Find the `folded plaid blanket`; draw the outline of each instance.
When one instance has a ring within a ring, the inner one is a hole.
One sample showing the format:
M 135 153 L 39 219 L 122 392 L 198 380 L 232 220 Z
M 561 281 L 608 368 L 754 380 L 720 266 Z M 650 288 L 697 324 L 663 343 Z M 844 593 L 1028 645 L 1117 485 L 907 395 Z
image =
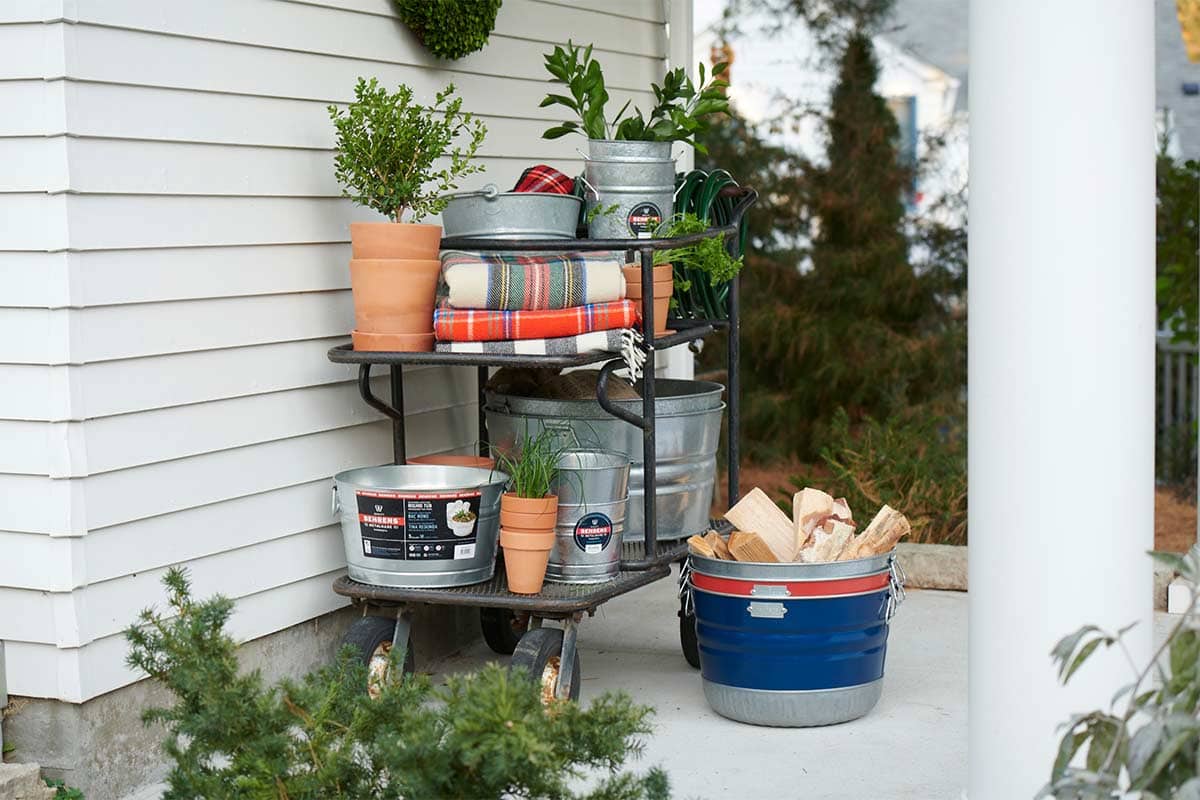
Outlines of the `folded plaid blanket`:
M 457 251 L 444 251 L 441 256 L 443 286 L 441 290 L 449 306 L 457 309 L 534 310 L 560 309 L 619 300 L 625 296 L 625 283 L 621 268 L 624 262 L 623 252 L 543 254 L 495 253 L 488 254 Z
M 536 355 L 571 355 L 590 352 L 621 352 L 624 329 L 613 329 L 602 331 L 594 331 L 573 336 L 550 338 L 515 340 L 460 342 L 437 342 L 434 349 L 439 352 Z
M 635 303 L 627 300 L 554 310 L 502 311 L 455 309 L 444 303 L 434 311 L 434 332 L 438 341 L 488 341 L 522 339 L 540 339 L 571 336 L 588 332 L 632 327 L 637 318 Z

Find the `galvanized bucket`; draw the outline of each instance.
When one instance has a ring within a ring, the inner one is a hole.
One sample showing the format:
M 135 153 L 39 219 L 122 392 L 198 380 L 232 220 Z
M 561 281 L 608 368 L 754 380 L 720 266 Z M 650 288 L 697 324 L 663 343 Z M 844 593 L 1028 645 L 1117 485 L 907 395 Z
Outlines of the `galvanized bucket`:
M 443 233 L 445 237 L 471 237 L 509 240 L 532 239 L 568 239 L 575 238 L 582 199 L 573 195 L 531 192 L 499 192 L 495 185 L 490 184 L 480 191 L 456 193 L 451 198 L 442 213 Z
M 555 582 L 585 584 L 606 582 L 616 576 L 620 570 L 621 538 L 626 516 L 630 467 L 629 457 L 619 451 L 569 450 L 561 454 L 558 464 L 559 474 L 553 490 L 559 499 L 555 546 L 546 570 L 546 579 Z
M 467 585 L 490 579 L 494 574 L 500 499 L 509 476 L 495 470 L 445 466 L 387 465 L 345 471 L 334 476 L 333 510 L 341 525 L 350 578 L 375 585 L 405 588 L 435 587 L 442 588 Z
M 589 238 L 652 238 L 661 225 L 673 216 L 675 190 L 675 166 L 670 142 L 589 140 L 589 151 L 585 165 L 586 209 L 589 217 Z M 600 212 L 592 214 L 598 206 Z
M 716 474 L 716 458 L 724 406 L 721 399 L 725 387 L 712 382 L 658 379 L 655 383 L 657 481 L 656 508 L 658 538 L 663 541 L 684 538 L 707 530 Z M 606 413 L 595 400 L 554 400 L 486 392 L 485 416 L 491 441 L 502 450 L 514 448 L 524 434 L 535 435 L 543 430 L 556 430 L 567 447 L 611 449 L 626 454 L 633 463 L 630 478 L 630 500 L 625 529 L 625 540 L 641 542 L 644 530 L 643 475 L 643 438 L 641 430 Z M 641 414 L 641 399 L 614 401 L 618 405 Z
M 704 691 L 710 706 L 724 717 L 756 725 L 799 727 L 836 724 L 868 714 L 881 696 L 889 623 L 903 597 L 903 580 L 890 555 L 823 564 L 765 564 L 723 561 L 691 555 L 685 573 L 686 591 L 694 609 Z

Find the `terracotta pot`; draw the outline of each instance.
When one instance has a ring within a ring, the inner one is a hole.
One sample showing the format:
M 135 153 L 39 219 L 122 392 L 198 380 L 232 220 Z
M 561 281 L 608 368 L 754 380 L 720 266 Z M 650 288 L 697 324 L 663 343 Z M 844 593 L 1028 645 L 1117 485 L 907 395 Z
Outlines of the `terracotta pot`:
M 641 284 L 642 274 L 640 265 L 634 265 L 623 266 L 622 271 L 626 281 L 627 286 L 634 283 Z M 653 267 L 653 281 L 656 283 L 666 280 L 672 279 L 672 264 L 661 264 Z
M 557 519 L 558 498 L 552 494 L 542 498 L 522 498 L 511 492 L 507 492 L 501 497 L 500 524 L 502 528 L 521 532 L 553 532 Z
M 668 332 L 667 319 L 673 288 L 672 268 L 670 264 L 654 266 L 654 331 L 656 335 Z M 626 298 L 638 302 L 643 298 L 640 267 L 636 265 L 622 267 L 626 282 Z M 638 310 L 640 316 L 640 302 Z
M 480 456 L 465 455 L 434 454 L 430 455 L 408 458 L 407 464 L 466 467 L 488 469 L 494 469 L 495 464 L 494 459 Z
M 428 224 L 379 222 L 350 222 L 352 259 L 432 259 L 438 257 L 442 232 L 441 226 Z
M 553 529 L 545 533 L 534 533 L 510 530 L 502 527 L 500 531 L 500 544 L 504 552 L 505 571 L 509 591 L 520 594 L 535 594 L 541 591 L 549 558 L 555 543 L 555 534 Z
M 437 284 L 440 272 L 440 261 L 435 258 L 418 260 L 408 259 L 352 259 L 350 263 L 351 280 L 355 311 L 356 330 L 365 333 L 414 334 L 430 333 L 433 329 L 432 319 Z
M 428 352 L 433 350 L 434 342 L 434 333 L 422 334 L 398 334 L 361 332 L 356 330 L 351 332 L 353 347 L 355 351 L 386 352 Z

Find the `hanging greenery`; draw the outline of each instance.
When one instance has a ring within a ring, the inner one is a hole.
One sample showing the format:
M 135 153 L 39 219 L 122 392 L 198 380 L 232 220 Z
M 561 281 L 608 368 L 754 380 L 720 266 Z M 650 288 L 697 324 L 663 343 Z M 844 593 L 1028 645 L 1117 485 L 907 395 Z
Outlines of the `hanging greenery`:
M 455 60 L 482 49 L 487 43 L 503 0 L 472 0 L 466 3 L 459 0 L 395 0 L 399 16 L 429 51 L 440 59 Z

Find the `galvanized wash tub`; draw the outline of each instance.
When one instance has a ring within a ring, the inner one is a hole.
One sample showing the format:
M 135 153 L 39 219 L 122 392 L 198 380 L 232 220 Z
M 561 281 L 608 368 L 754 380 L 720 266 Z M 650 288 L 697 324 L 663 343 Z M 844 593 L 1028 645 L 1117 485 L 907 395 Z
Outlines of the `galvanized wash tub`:
M 561 194 L 533 192 L 499 192 L 493 184 L 480 191 L 457 193 L 452 196 L 442 214 L 443 233 L 445 237 L 466 237 L 510 240 L 529 239 L 569 239 L 575 237 L 582 201 L 578 196 Z
M 546 579 L 553 582 L 586 584 L 607 582 L 620 572 L 620 545 L 627 512 L 630 459 L 626 454 L 613 451 L 569 450 L 561 453 L 558 464 L 559 472 L 553 491 L 559 497 L 555 547 L 547 565 Z
M 589 140 L 589 150 L 584 173 L 588 213 L 598 206 L 603 210 L 616 205 L 611 213 L 595 215 L 589 223 L 589 237 L 594 238 L 651 238 L 661 224 L 672 217 L 675 191 L 675 165 L 671 153 L 672 142 Z
M 659 379 L 655 383 L 657 479 L 656 511 L 658 536 L 662 541 L 683 538 L 707 531 L 716 473 L 716 458 L 724 405 L 721 399 L 725 387 L 713 382 Z M 644 527 L 643 488 L 643 440 L 641 430 L 606 413 L 595 400 L 554 400 L 486 392 L 485 413 L 490 440 L 502 450 L 513 448 L 525 433 L 534 435 L 546 429 L 559 431 L 565 446 L 614 450 L 626 454 L 633 463 L 630 478 L 630 499 L 624 534 L 627 541 L 642 541 Z M 640 415 L 642 403 L 640 399 L 614 401 Z
M 498 471 L 476 468 L 441 466 L 389 465 L 345 471 L 334 476 L 334 510 L 341 524 L 350 578 L 375 585 L 405 588 L 462 586 L 490 579 L 494 574 L 500 498 L 509 477 Z
M 764 564 L 713 560 L 693 554 L 690 558 L 689 588 L 695 611 L 697 637 L 705 695 L 711 707 L 724 717 L 757 725 L 795 727 L 827 725 L 853 720 L 871 711 L 881 695 L 889 622 L 903 591 L 889 555 L 825 564 Z

